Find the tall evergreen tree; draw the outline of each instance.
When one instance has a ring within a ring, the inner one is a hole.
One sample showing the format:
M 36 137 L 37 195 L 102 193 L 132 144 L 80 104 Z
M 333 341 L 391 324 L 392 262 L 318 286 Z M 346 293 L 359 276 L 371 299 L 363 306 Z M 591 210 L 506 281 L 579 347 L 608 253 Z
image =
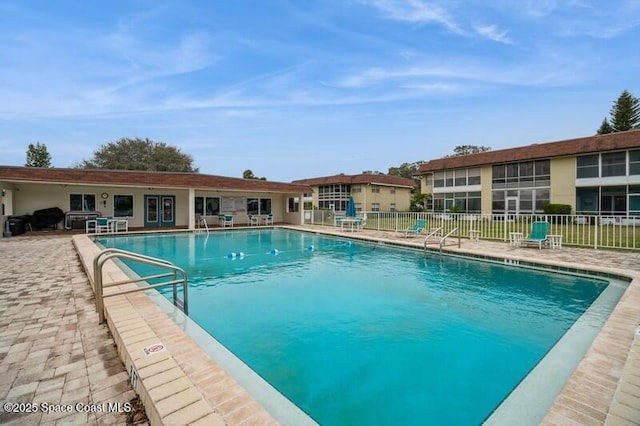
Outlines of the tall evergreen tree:
M 613 132 L 613 129 L 610 124 L 606 117 L 604 118 L 602 123 L 600 127 L 597 132 L 599 135 L 611 133 Z
M 631 94 L 628 90 L 624 90 L 614 103 L 611 109 L 609 122 L 611 127 L 612 132 L 620 132 L 640 128 L 640 100 Z
M 48 152 L 46 145 L 38 142 L 35 144 L 29 144 L 28 149 L 26 154 L 26 158 L 25 167 L 35 167 L 48 168 L 52 167 L 51 164 L 51 156 Z

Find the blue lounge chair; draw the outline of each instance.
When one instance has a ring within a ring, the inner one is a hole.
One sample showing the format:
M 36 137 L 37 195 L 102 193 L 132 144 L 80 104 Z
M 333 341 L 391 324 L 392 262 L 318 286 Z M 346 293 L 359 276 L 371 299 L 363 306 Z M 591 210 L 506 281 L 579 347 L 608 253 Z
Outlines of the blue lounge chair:
M 422 233 L 426 225 L 426 220 L 424 219 L 418 219 L 411 228 L 407 228 L 404 232 L 405 239 L 406 237 L 417 235 L 421 233 Z
M 538 245 L 539 249 L 541 249 L 543 244 L 546 244 L 548 240 L 549 223 L 545 221 L 534 221 L 531 226 L 531 231 L 528 237 L 519 241 L 520 245 L 527 244 L 531 244 Z

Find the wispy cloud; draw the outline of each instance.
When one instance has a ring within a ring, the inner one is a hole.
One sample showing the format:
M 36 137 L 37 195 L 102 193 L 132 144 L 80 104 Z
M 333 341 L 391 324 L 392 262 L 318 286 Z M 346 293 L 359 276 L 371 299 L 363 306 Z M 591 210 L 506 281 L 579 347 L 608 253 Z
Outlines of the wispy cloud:
M 487 26 L 476 26 L 475 29 L 478 34 L 483 37 L 493 41 L 508 44 L 514 43 L 508 35 L 508 31 L 504 30 L 500 30 L 494 25 L 489 25 Z
M 389 19 L 404 21 L 416 24 L 438 24 L 443 26 L 452 32 L 460 34 L 464 33 L 447 11 L 440 7 L 422 0 L 361 0 L 363 3 L 376 8 L 387 15 L 384 16 Z
M 472 78 L 475 76 L 468 71 L 462 71 L 463 68 L 450 65 L 432 66 L 424 65 L 426 66 L 415 66 L 400 68 L 391 68 L 375 67 L 343 77 L 335 82 L 335 87 L 352 88 L 356 88 L 369 86 L 392 81 L 399 81 L 407 78 L 424 77 L 438 77 L 462 79 Z
M 524 2 L 519 6 L 524 14 L 532 18 L 537 19 L 541 19 L 550 14 L 557 8 L 558 4 L 558 0 L 531 0 Z

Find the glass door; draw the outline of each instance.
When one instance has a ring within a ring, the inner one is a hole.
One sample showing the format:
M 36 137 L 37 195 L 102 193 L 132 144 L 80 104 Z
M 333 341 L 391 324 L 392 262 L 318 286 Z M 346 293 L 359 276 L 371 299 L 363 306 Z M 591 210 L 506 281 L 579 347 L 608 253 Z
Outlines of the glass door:
M 175 196 L 155 195 L 145 195 L 145 219 L 144 223 L 145 227 L 164 227 L 175 226 Z
M 161 196 L 162 215 L 161 220 L 161 226 L 175 226 L 175 196 Z
M 506 197 L 505 204 L 505 216 L 506 214 L 508 220 L 514 220 L 517 216 L 519 213 L 519 205 L 518 201 L 519 201 L 518 197 Z

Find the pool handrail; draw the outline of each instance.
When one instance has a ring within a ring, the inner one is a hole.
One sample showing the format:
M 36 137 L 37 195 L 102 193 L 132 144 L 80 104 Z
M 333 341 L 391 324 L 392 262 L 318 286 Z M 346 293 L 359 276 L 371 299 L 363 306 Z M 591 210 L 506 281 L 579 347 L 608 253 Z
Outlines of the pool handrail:
M 440 252 L 442 252 L 442 248 L 447 238 L 453 234 L 453 233 L 458 231 L 458 228 L 454 228 L 441 238 L 439 245 Z M 462 247 L 461 246 L 461 238 L 460 234 L 457 235 L 458 239 L 458 248 Z
M 201 231 L 203 229 L 199 227 L 202 224 L 205 231 L 206 231 L 207 235 L 209 235 L 209 230 L 207 222 L 203 215 L 200 215 L 198 220 L 197 221 L 197 231 Z
M 173 286 L 173 299 L 174 305 L 181 309 L 188 316 L 188 282 L 186 272 L 181 268 L 166 260 L 152 257 L 114 248 L 103 249 L 93 260 L 94 291 L 96 302 L 96 307 L 99 317 L 99 323 L 103 323 L 105 319 L 104 306 L 104 298 L 156 288 L 171 285 Z M 115 282 L 103 286 L 103 280 L 102 267 L 106 261 L 114 258 L 123 258 L 168 269 L 169 272 Z M 165 277 L 172 277 L 173 279 L 169 281 L 130 289 L 115 291 L 104 294 L 104 288 L 145 281 Z M 180 302 L 177 295 L 177 285 L 182 283 L 183 291 L 183 300 Z M 177 278 L 179 273 L 182 278 Z
M 439 228 L 433 228 L 430 232 L 425 238 L 424 243 L 424 248 L 426 251 L 426 247 L 428 243 L 430 237 L 437 235 L 442 229 L 442 227 L 437 227 Z

